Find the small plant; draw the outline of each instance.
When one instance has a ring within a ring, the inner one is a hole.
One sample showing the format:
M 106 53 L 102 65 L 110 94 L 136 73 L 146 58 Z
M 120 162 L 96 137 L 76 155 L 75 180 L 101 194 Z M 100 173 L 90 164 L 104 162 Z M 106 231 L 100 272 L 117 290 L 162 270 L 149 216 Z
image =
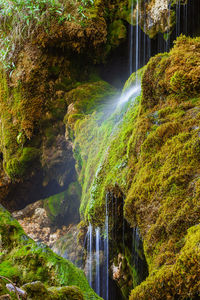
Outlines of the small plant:
M 0 0 L 0 61 L 4 69 L 12 74 L 11 72 L 14 68 L 14 56 L 17 50 L 21 48 L 25 40 L 32 38 L 40 26 L 48 35 L 50 31 L 50 26 L 53 20 L 57 20 L 58 23 L 61 24 L 66 21 L 74 21 L 82 23 L 88 18 L 86 12 L 88 7 L 94 5 L 94 0 L 80 0 L 76 3 L 71 0 L 68 1 L 58 0 Z M 69 7 L 71 11 L 67 11 Z
M 43 26 L 47 30 L 52 18 L 57 18 L 59 23 L 63 22 L 66 19 L 63 15 L 64 9 L 63 5 L 57 0 L 12 0 L 8 1 L 4 0 L 0 0 L 0 60 L 3 66 L 7 71 L 14 68 L 14 66 L 12 62 L 14 53 L 21 43 L 24 40 L 31 37 L 36 31 L 39 26 Z

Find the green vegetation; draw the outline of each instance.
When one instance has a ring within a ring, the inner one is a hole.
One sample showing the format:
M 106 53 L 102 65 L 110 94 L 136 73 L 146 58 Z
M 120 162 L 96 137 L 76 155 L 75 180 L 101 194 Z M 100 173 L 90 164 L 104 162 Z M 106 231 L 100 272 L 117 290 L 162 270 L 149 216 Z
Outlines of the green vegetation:
M 70 223 L 73 219 L 73 222 L 76 222 L 77 216 L 79 215 L 78 210 L 80 205 L 81 191 L 80 184 L 79 186 L 78 182 L 74 182 L 70 184 L 69 185 L 67 189 L 67 190 L 61 193 L 53 195 L 48 198 L 43 200 L 43 205 L 52 223 L 56 224 L 59 223 L 60 219 L 66 218 L 65 224 Z
M 199 249 L 200 237 L 200 226 L 197 225 L 190 228 L 182 243 L 182 248 L 179 254 L 177 255 L 175 264 L 168 264 L 163 265 L 160 269 L 155 272 L 144 282 L 133 290 L 130 297 L 130 300 L 143 299 L 161 299 L 161 295 L 169 299 L 173 299 L 179 297 L 182 299 L 193 299 L 199 295 L 199 283 L 200 269 L 199 265 L 200 253 Z
M 58 0 L 38 0 L 34 1 L 14 0 L 9 1 L 1 0 L 0 3 L 0 7 L 1 21 L 0 30 L 1 44 L 0 59 L 6 69 L 9 69 L 15 67 L 11 57 L 14 53 L 15 47 L 19 47 L 19 45 L 23 40 L 31 37 L 36 31 L 39 26 L 44 26 L 48 31 L 49 24 L 54 17 L 58 18 L 58 22 L 64 21 L 62 16 L 64 8 Z
M 134 105 L 130 104 L 110 115 L 102 121 L 100 113 L 95 111 L 89 115 L 82 117 L 73 124 L 75 149 L 79 163 L 79 172 L 83 190 L 81 208 L 81 215 L 96 226 L 104 226 L 105 216 L 105 198 L 108 191 L 116 192 L 116 186 L 125 196 L 124 214 L 131 227 L 138 226 L 144 241 L 144 249 L 149 269 L 149 277 L 132 292 L 131 299 L 149 299 L 149 292 L 151 298 L 160 299 L 161 293 L 165 299 L 179 296 L 194 298 L 198 292 L 199 280 L 199 264 L 195 262 L 199 261 L 199 229 L 197 225 L 200 221 L 199 200 L 199 155 L 200 87 L 200 74 L 198 65 L 200 60 L 200 38 L 191 39 L 181 35 L 177 40 L 173 49 L 168 53 L 160 54 L 151 59 L 144 71 L 142 78 L 142 95 L 136 99 Z M 111 129 L 121 117 L 125 113 L 122 121 L 115 132 Z M 136 77 L 132 76 L 125 86 L 129 88 L 133 83 Z M 193 246 L 189 249 L 190 242 Z
M 65 117 L 67 124 L 73 132 L 74 148 L 74 154 L 76 161 L 76 166 L 79 176 L 79 180 L 82 186 L 82 194 L 80 211 L 82 216 L 90 219 L 97 224 L 101 226 L 104 221 L 104 213 L 105 194 L 108 187 L 114 185 L 116 182 L 125 188 L 126 182 L 124 177 L 128 170 L 126 149 L 129 145 L 128 138 L 130 133 L 135 125 L 133 121 L 137 114 L 140 101 L 140 96 L 136 99 L 133 108 L 131 103 L 116 107 L 119 100 L 119 95 L 115 94 L 114 90 L 107 84 L 99 81 L 95 83 L 83 85 L 69 92 L 69 99 L 73 95 L 73 108 Z M 134 75 L 126 84 L 127 90 L 135 84 L 136 76 Z M 103 178 L 102 166 L 106 166 L 107 176 Z M 145 69 L 141 69 L 138 73 L 137 78 L 140 79 Z M 98 216 L 93 215 L 99 208 Z M 111 147 L 116 150 L 114 153 L 110 151 Z M 125 114 L 123 123 L 120 121 Z M 127 91 L 124 88 L 124 93 Z
M 82 196 L 80 212 L 82 216 L 86 213 L 86 208 L 91 205 L 92 201 L 88 201 L 88 197 L 90 197 L 91 190 L 94 179 L 99 166 L 101 165 L 105 151 L 105 147 L 108 143 L 115 123 L 120 116 L 116 114 L 114 117 L 110 117 L 117 102 L 116 91 L 108 84 L 102 81 L 97 81 L 99 82 L 83 85 L 69 93 L 69 99 L 72 95 L 75 101 L 73 105 L 74 109 L 71 109 L 65 118 L 68 130 L 73 130 L 74 140 L 74 155 L 77 163 L 76 168 L 79 175 L 79 181 L 82 186 Z
M 27 101 L 22 94 L 20 86 L 19 86 L 11 91 L 9 88 L 5 73 L 0 73 L 0 108 L 2 127 L 1 125 L 0 136 L 1 141 L 0 144 L 0 149 L 4 156 L 4 168 L 9 176 L 14 179 L 15 178 L 19 178 L 25 176 L 29 168 L 33 162 L 38 162 L 40 151 L 35 147 L 28 146 L 24 146 L 27 141 L 31 137 L 33 128 L 32 129 L 31 113 L 26 120 L 26 117 L 30 110 L 25 113 L 25 109 L 24 105 Z M 36 113 L 36 117 L 38 113 L 37 109 L 32 109 L 32 114 Z M 31 104 L 34 106 L 34 103 Z
M 16 220 L 13 219 L 10 214 L 0 207 L 0 224 L 1 250 L 2 254 L 0 257 L 0 271 L 1 275 L 7 277 L 17 284 L 18 286 L 35 281 L 42 281 L 44 290 L 49 287 L 54 286 L 60 287 L 61 286 L 76 286 L 80 288 L 72 288 L 71 294 L 74 289 L 74 294 L 82 294 L 85 300 L 100 299 L 89 286 L 83 272 L 77 268 L 70 262 L 60 257 L 54 253 L 46 246 L 35 242 L 26 236 L 23 230 Z M 64 293 L 64 288 L 59 291 Z M 41 290 L 40 288 L 39 293 L 41 298 Z M 53 298 L 57 300 L 61 298 Z M 38 292 L 37 288 L 35 292 Z
M 21 49 L 22 44 L 27 40 L 34 39 L 36 35 L 39 31 L 43 30 L 50 35 L 52 23 L 56 22 L 61 25 L 66 21 L 83 22 L 83 20 L 88 18 L 87 11 L 86 13 L 87 8 L 94 5 L 94 0 L 67 1 L 66 3 L 60 0 L 12 0 L 8 1 L 4 0 L 0 0 L 0 13 L 1 17 L 0 30 L 0 60 L 4 67 L 7 71 L 15 68 L 16 50 Z

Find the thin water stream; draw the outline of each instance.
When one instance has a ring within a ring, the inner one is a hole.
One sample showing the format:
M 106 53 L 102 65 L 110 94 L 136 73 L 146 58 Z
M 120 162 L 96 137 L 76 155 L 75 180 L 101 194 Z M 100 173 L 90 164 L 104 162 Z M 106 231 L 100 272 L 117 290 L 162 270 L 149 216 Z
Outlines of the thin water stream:
M 100 294 L 100 241 L 101 243 L 100 234 L 100 229 L 99 227 L 95 229 L 96 237 L 96 274 L 95 291 L 99 296 Z
M 109 208 L 109 195 L 106 193 L 105 206 L 105 219 L 104 228 L 98 228 L 93 229 L 91 224 L 89 224 L 87 235 L 87 275 L 89 283 L 95 290 L 95 292 L 105 300 L 108 300 L 112 299 L 109 277 L 110 263 L 110 255 L 112 255 L 112 241 L 109 241 L 109 226 L 114 223 L 118 213 L 117 208 L 118 200 L 112 196 L 112 207 Z M 152 42 L 150 38 L 142 32 L 139 26 L 139 21 L 141 17 L 141 2 L 138 0 L 136 2 L 136 7 L 134 7 L 135 0 L 131 0 L 131 24 L 133 24 L 134 10 L 136 8 L 136 22 L 135 29 L 133 25 L 130 26 L 129 43 L 129 75 L 133 74 L 133 69 L 137 70 L 148 61 L 152 54 Z M 139 274 L 140 270 L 146 276 L 145 270 L 143 270 L 144 266 L 140 266 L 142 261 L 139 255 L 139 253 L 142 248 L 142 241 L 137 227 L 134 227 L 132 233 L 132 247 L 130 243 L 130 250 L 132 253 L 132 265 Z M 174 31 L 176 37 L 181 34 L 181 30 L 187 33 L 188 29 L 188 24 L 187 20 L 188 16 L 188 5 L 181 5 L 181 1 L 179 0 L 175 6 L 176 16 L 176 27 Z M 171 7 L 169 1 L 168 21 L 167 40 L 165 41 L 162 37 L 157 39 L 156 46 L 156 53 L 167 51 L 169 51 L 171 46 L 172 40 L 170 37 Z M 136 74 L 136 84 L 123 94 L 119 100 L 118 107 L 122 105 L 131 99 L 133 101 L 141 92 L 141 85 Z M 127 224 L 125 228 L 125 220 L 124 217 L 121 221 L 122 225 L 122 252 L 125 252 L 125 245 L 126 241 L 125 237 Z M 115 225 L 112 229 L 112 239 L 117 240 L 117 231 Z M 181 23 L 181 19 L 182 9 L 184 16 L 184 22 Z M 125 198 L 123 197 L 122 211 L 124 204 Z M 145 17 L 148 18 L 146 15 L 145 9 L 143 9 Z M 141 276 L 140 281 L 145 280 Z M 117 126 L 112 130 L 116 130 Z

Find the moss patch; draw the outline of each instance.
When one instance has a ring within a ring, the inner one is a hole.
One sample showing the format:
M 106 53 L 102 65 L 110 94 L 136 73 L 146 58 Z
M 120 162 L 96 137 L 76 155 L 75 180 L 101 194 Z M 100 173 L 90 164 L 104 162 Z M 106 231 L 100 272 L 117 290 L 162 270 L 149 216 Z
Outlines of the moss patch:
M 0 270 L 2 276 L 7 276 L 19 285 L 34 281 L 42 281 L 47 287 L 54 286 L 70 286 L 74 285 L 79 287 L 83 294 L 85 299 L 100 299 L 91 289 L 82 271 L 78 269 L 70 262 L 60 257 L 51 251 L 47 246 L 34 242 L 24 234 L 24 232 L 17 221 L 10 216 L 1 206 L 0 211 L 0 227 L 1 245 Z
M 121 118 L 122 114 L 115 113 L 103 123 L 95 123 L 96 112 L 77 123 L 77 134 L 82 137 L 79 148 L 81 154 L 81 174 L 85 174 L 83 185 L 87 185 L 81 208 L 82 212 L 86 212 L 84 217 L 97 226 L 104 226 L 105 216 L 105 203 L 106 193 L 119 187 L 125 198 L 124 215 L 132 227 L 139 226 L 144 243 L 144 249 L 149 269 L 149 278 L 132 293 L 132 299 L 150 299 L 148 294 L 151 290 L 151 298 L 160 299 L 162 294 L 167 299 L 170 295 L 184 297 L 195 297 L 198 291 L 199 279 L 195 274 L 192 279 L 193 269 L 198 275 L 198 246 L 191 247 L 190 251 L 186 246 L 188 237 L 187 230 L 199 223 L 200 209 L 199 204 L 199 135 L 200 101 L 199 97 L 200 81 L 199 65 L 200 57 L 200 38 L 193 39 L 182 36 L 177 41 L 173 49 L 168 53 L 158 55 L 150 60 L 144 72 L 142 79 L 142 95 L 136 99 L 134 104 L 130 103 L 123 108 L 124 115 L 123 122 L 118 124 L 118 129 L 113 133 L 108 125 L 113 126 L 117 117 Z M 93 145 L 100 150 L 97 156 L 99 163 L 94 164 L 89 155 L 93 150 Z M 184 268 L 191 266 L 192 270 L 184 273 L 181 278 L 181 264 L 179 258 L 183 259 L 183 253 L 187 252 L 184 261 Z M 94 137 L 103 132 L 103 149 L 96 143 Z M 88 124 L 92 124 L 92 131 L 83 131 L 89 128 Z M 84 169 L 88 168 L 88 173 L 82 173 Z M 85 136 L 89 137 L 86 145 Z M 105 125 L 107 137 L 103 130 Z M 191 236 L 194 229 L 190 230 Z M 127 86 L 131 86 L 128 81 Z M 188 282 L 188 292 L 186 288 Z
M 43 205 L 52 223 L 56 225 L 57 224 L 61 222 L 65 219 L 67 219 L 67 223 L 65 220 L 65 224 L 69 224 L 71 221 L 75 222 L 79 220 L 77 219 L 78 213 L 78 209 L 80 205 L 81 192 L 81 188 L 77 181 L 69 185 L 67 190 L 61 193 L 51 196 L 43 201 Z

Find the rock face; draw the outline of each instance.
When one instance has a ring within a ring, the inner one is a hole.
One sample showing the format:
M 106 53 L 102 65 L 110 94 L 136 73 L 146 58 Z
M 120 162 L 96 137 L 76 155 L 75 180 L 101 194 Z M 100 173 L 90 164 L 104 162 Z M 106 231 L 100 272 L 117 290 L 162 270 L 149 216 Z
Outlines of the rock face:
M 23 210 L 15 212 L 12 214 L 14 218 L 16 218 L 19 222 L 28 236 L 37 242 L 44 242 L 47 246 L 52 246 L 56 240 L 60 238 L 66 231 L 67 229 L 65 225 L 60 228 L 53 227 L 51 221 L 48 216 L 46 211 L 43 207 L 43 203 L 44 202 L 41 201 L 37 202 L 33 203 L 35 204 L 31 204 Z
M 148 299 L 149 295 L 153 299 L 187 297 L 195 298 L 198 293 L 199 279 L 195 274 L 199 274 L 199 253 L 198 249 L 199 241 L 199 135 L 199 109 L 200 75 L 199 71 L 200 51 L 200 38 L 193 39 L 182 36 L 177 41 L 174 47 L 169 53 L 159 54 L 152 58 L 142 73 L 142 94 L 127 111 L 119 130 L 107 140 L 107 152 L 101 152 L 102 161 L 98 168 L 89 155 L 85 158 L 91 167 L 90 173 L 95 174 L 90 186 L 86 192 L 85 199 L 91 199 L 83 209 L 83 214 L 94 226 L 104 227 L 105 221 L 105 206 L 109 211 L 110 235 L 113 241 L 113 209 L 115 201 L 108 197 L 108 193 L 113 192 L 121 203 L 124 215 L 131 227 L 137 226 L 143 239 L 144 251 L 148 266 L 149 272 L 147 279 L 132 291 L 130 299 Z M 104 131 L 99 125 L 95 129 L 103 135 Z M 84 153 L 85 144 L 82 142 L 83 148 L 79 153 Z M 117 209 L 117 215 L 119 218 L 121 213 Z M 119 117 L 119 111 L 116 117 L 115 113 L 113 119 Z M 102 123 L 105 129 L 106 123 Z M 188 248 L 190 242 L 192 247 Z M 115 215 L 114 220 L 118 220 Z M 118 269 L 115 274 L 119 274 Z M 90 150 L 92 154 L 92 145 Z
M 82 246 L 77 244 L 76 239 L 83 239 L 88 223 L 104 228 L 105 220 L 105 198 L 108 203 L 108 214 L 110 222 L 109 236 L 115 233 L 111 261 L 113 279 L 117 281 L 125 298 L 136 285 L 141 284 L 131 292 L 130 299 L 159 299 L 160 295 L 165 298 L 194 297 L 198 294 L 199 278 L 199 216 L 199 96 L 200 90 L 199 57 L 199 39 L 180 38 L 171 53 L 159 55 L 152 59 L 142 73 L 142 96 L 136 98 L 135 105 L 121 109 L 117 105 L 117 91 L 98 76 L 96 64 L 103 63 L 110 53 L 126 39 L 128 23 L 134 25 L 138 22 L 143 31 L 153 38 L 157 33 L 170 34 L 175 22 L 176 1 L 169 7 L 168 0 L 137 1 L 133 1 L 133 11 L 131 1 L 99 1 L 86 2 L 81 6 L 76 2 L 65 1 L 66 5 L 56 18 L 52 15 L 48 27 L 37 25 L 30 36 L 24 23 L 24 42 L 15 41 L 10 50 L 6 66 L 0 70 L 0 202 L 14 214 L 26 232 L 36 243 L 27 237 L 17 222 L 4 210 L 0 208 L 0 269 L 2 273 L 24 287 L 33 299 L 51 299 L 51 294 L 55 293 L 54 298 L 89 299 L 90 296 L 99 299 L 89 287 L 83 274 L 66 261 L 52 253 L 46 246 L 39 244 L 43 241 L 61 255 L 69 257 L 77 266 L 82 266 Z M 138 255 L 144 266 L 144 277 L 139 279 L 135 263 L 131 262 L 130 227 L 139 228 L 144 244 L 137 248 Z M 14 38 L 12 21 L 5 33 Z M 79 221 L 79 205 L 83 227 L 76 228 Z M 3 285 L 1 296 L 6 295 L 7 291 Z M 134 83 L 131 76 L 128 86 Z M 11 72 L 10 65 L 15 66 Z
M 69 230 L 68 226 L 71 226 L 71 222 L 77 223 L 79 220 L 79 216 L 80 194 L 81 191 L 80 186 L 76 181 L 69 186 L 67 190 L 59 194 L 57 194 L 46 199 L 41 200 L 29 205 L 22 210 L 19 210 L 13 213 L 13 217 L 17 219 L 23 228 L 27 235 L 33 239 L 34 241 L 43 242 L 47 245 L 52 247 L 56 241 L 68 232 Z
M 12 49 L 16 49 L 16 53 L 10 50 L 10 54 L 13 58 L 15 67 L 9 74 L 1 70 L 0 83 L 1 94 L 0 99 L 1 132 L 0 157 L 1 180 L 0 184 L 2 192 L 0 198 L 1 203 L 10 210 L 20 209 L 31 203 L 54 194 L 64 191 L 70 183 L 76 180 L 75 162 L 73 156 L 71 137 L 66 139 L 64 120 L 68 107 L 74 99 L 72 90 L 87 82 L 98 82 L 97 77 L 94 71 L 96 63 L 102 63 L 111 50 L 117 47 L 127 36 L 126 22 L 131 22 L 131 1 L 113 2 L 96 1 L 94 5 L 83 6 L 81 11 L 76 4 L 66 4 L 66 10 L 72 12 L 67 17 L 63 16 L 63 21 L 57 21 L 57 16 L 52 17 L 48 30 L 36 24 L 32 34 L 32 43 L 27 39 L 26 43 L 21 42 L 21 47 L 14 39 Z M 172 20 L 168 18 L 167 0 L 157 1 L 147 2 L 139 1 L 140 10 L 139 21 L 140 26 L 152 37 L 159 32 L 169 32 L 172 25 Z M 14 22 L 6 34 L 12 35 Z M 134 1 L 133 19 L 135 23 L 136 7 Z M 106 18 L 106 12 L 109 8 L 110 13 Z M 27 33 L 25 24 L 24 30 L 25 38 Z M 79 70 L 84 70 L 80 74 Z
M 146 13 L 148 16 L 145 26 L 147 33 L 148 31 L 151 37 L 156 34 L 157 29 L 158 30 L 162 32 L 165 32 L 170 31 L 171 23 L 170 15 L 170 11 L 168 7 L 168 0 L 155 0 L 147 6 L 146 11 Z
M 32 43 L 27 37 L 27 27 L 24 23 L 24 35 L 25 44 L 14 39 L 9 54 L 16 61 L 11 61 L 15 66 L 10 75 L 2 69 L 0 77 L 0 116 L 1 120 L 0 145 L 0 174 L 2 191 L 1 196 L 1 203 L 10 210 L 21 209 L 30 203 L 63 191 L 76 179 L 75 162 L 73 154 L 71 139 L 66 139 L 63 119 L 69 105 L 67 93 L 74 88 L 84 82 L 90 81 L 93 74 L 93 67 L 97 60 L 103 60 L 105 51 L 103 50 L 107 33 L 105 20 L 101 15 L 101 8 L 97 6 L 94 10 L 90 18 L 84 17 L 86 22 L 84 26 L 80 22 L 72 21 L 58 22 L 57 17 L 52 18 L 48 30 L 35 24 L 35 29 L 32 33 Z M 75 18 L 79 13 L 75 4 L 73 12 Z M 12 24 L 7 35 L 11 34 L 15 29 Z M 13 12 L 16 7 L 13 3 Z

